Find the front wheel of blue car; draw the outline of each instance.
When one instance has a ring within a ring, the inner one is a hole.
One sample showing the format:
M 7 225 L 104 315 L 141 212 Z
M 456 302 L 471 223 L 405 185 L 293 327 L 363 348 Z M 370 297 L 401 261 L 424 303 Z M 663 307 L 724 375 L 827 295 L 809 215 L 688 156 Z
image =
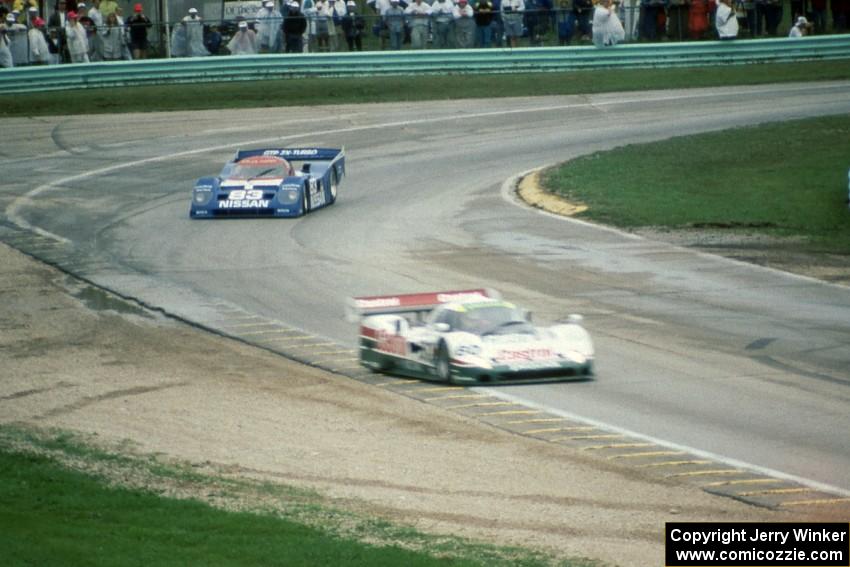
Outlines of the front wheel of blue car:
M 306 215 L 309 209 L 308 192 L 307 186 L 305 187 L 302 196 L 302 201 L 301 216 Z
M 448 383 L 452 383 L 451 370 L 448 349 L 445 343 L 441 342 L 438 347 L 437 350 L 434 363 L 435 367 L 435 371 L 439 379 Z

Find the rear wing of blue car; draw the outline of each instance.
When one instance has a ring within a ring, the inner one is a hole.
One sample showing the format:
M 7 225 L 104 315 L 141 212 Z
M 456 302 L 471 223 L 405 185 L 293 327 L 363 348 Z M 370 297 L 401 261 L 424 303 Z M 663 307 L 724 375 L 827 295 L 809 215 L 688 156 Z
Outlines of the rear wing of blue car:
M 234 161 L 239 161 L 248 157 L 263 156 L 273 156 L 295 161 L 333 161 L 344 153 L 344 148 L 270 148 L 266 149 L 259 149 L 243 150 L 237 151 L 235 156 Z

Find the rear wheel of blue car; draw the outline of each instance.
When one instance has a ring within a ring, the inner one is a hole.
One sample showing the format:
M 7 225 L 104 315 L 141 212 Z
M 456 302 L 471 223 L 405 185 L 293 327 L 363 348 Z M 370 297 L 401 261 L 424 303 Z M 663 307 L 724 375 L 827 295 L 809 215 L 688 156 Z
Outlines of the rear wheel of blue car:
M 338 176 L 335 167 L 331 172 L 329 194 L 330 192 L 329 203 L 327 204 L 333 204 L 337 198 L 338 188 Z
M 448 349 L 446 343 L 440 343 L 437 350 L 434 363 L 435 367 L 435 371 L 439 379 L 448 383 L 452 383 L 451 370 Z

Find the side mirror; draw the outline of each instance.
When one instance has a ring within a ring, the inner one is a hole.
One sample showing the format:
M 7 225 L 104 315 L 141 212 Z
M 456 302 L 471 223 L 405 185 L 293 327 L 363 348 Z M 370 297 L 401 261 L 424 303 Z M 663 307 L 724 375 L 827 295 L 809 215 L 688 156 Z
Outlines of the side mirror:
M 441 322 L 439 323 L 435 323 L 434 325 L 434 329 L 438 332 L 448 332 L 451 328 L 449 324 L 447 323 Z
M 573 324 L 580 324 L 583 320 L 583 316 L 578 314 L 570 314 L 567 319 L 567 322 Z

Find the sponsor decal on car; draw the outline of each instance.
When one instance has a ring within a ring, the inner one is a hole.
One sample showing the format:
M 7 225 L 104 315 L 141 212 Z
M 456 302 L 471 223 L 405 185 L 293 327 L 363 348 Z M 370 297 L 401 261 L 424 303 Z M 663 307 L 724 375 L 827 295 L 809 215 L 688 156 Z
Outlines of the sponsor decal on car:
M 549 348 L 545 348 L 541 347 L 537 348 L 518 349 L 514 350 L 510 349 L 501 349 L 495 353 L 494 360 L 503 363 L 509 363 L 521 361 L 528 361 L 555 358 L 555 353 Z
M 236 190 L 230 191 L 226 200 L 219 201 L 218 208 L 226 209 L 247 208 L 267 208 L 271 200 L 262 199 L 264 191 L 252 189 L 247 190 Z
M 361 309 L 367 309 L 387 307 L 396 307 L 401 305 L 401 300 L 397 297 L 380 297 L 375 299 L 361 298 L 356 299 L 356 306 Z
M 376 347 L 378 351 L 385 352 L 390 354 L 403 355 L 407 355 L 407 344 L 404 337 L 383 331 L 377 331 L 377 345 Z

